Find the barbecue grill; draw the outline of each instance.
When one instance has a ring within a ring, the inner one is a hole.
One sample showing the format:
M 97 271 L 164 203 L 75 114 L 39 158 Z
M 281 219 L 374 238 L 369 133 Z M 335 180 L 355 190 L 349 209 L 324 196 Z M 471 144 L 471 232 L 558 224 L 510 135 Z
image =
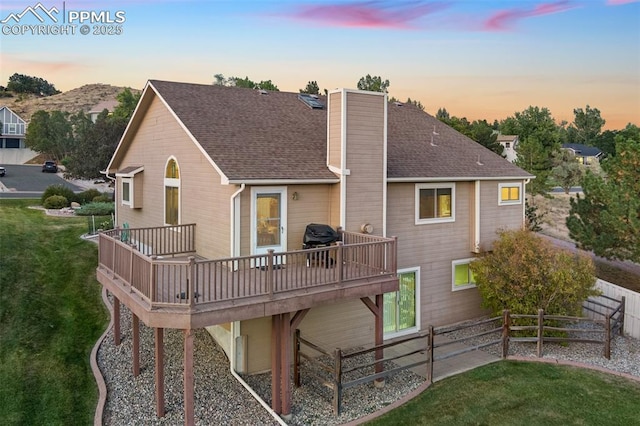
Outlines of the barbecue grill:
M 338 232 L 328 225 L 322 224 L 310 224 L 306 226 L 302 249 L 313 249 L 323 247 L 328 247 L 336 242 L 340 239 Z M 334 266 L 335 260 L 329 256 L 329 252 L 319 252 L 307 254 L 307 266 L 314 266 L 321 265 L 327 267 Z

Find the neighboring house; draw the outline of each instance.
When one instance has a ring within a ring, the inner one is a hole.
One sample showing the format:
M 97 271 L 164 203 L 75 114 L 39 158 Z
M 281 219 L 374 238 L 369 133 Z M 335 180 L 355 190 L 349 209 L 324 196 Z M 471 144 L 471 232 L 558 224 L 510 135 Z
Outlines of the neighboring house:
M 562 144 L 562 148 L 571 152 L 575 155 L 576 159 L 580 164 L 587 165 L 594 165 L 598 164 L 603 155 L 602 151 L 596 147 L 580 144 L 570 143 Z
M 519 140 L 517 135 L 503 135 L 498 132 L 497 142 L 503 146 L 503 154 L 505 158 L 509 161 L 513 163 L 517 157 L 516 148 Z
M 96 122 L 97 118 L 105 109 L 111 114 L 117 106 L 119 102 L 116 100 L 106 100 L 108 101 L 103 101 L 95 105 L 91 109 L 88 113 L 92 122 Z
M 31 159 L 37 156 L 37 153 L 25 147 L 25 140 L 27 125 L 25 121 L 18 115 L 12 111 L 9 107 L 4 106 L 0 108 L 0 121 L 1 125 L 0 132 L 0 164 L 22 164 Z
M 120 302 L 125 304 L 135 316 L 156 331 L 156 366 L 162 366 L 162 328 L 183 328 L 185 343 L 185 418 L 193 422 L 193 329 L 206 327 L 229 356 L 232 370 L 248 374 L 272 370 L 272 409 L 284 416 L 290 414 L 290 389 L 291 335 L 297 329 L 309 340 L 329 350 L 382 343 L 388 339 L 424 331 L 428 325 L 443 325 L 484 315 L 468 264 L 497 238 L 496 230 L 523 227 L 525 182 L 534 177 L 414 106 L 387 102 L 387 94 L 337 88 L 324 97 L 210 85 L 187 84 L 152 80 L 147 83 L 138 105 L 106 171 L 116 179 L 116 221 L 120 228 L 100 234 L 98 279 L 115 297 L 115 315 L 118 322 Z M 342 231 L 340 243 L 301 252 L 306 224 L 327 224 Z M 158 415 L 164 414 L 162 368 L 156 368 Z M 139 344 L 134 331 L 134 372 L 139 369 Z

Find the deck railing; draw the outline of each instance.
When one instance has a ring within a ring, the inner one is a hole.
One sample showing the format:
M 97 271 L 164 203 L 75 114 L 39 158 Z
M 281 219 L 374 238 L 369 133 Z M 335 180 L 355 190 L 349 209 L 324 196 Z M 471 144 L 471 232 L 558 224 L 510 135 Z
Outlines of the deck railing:
M 261 297 L 267 300 L 285 293 L 307 293 L 311 290 L 329 286 L 340 287 L 354 281 L 378 280 L 386 276 L 394 278 L 396 271 L 396 239 L 341 232 L 343 240 L 332 246 L 284 252 L 270 251 L 266 254 L 209 260 L 195 259 L 195 224 L 176 227 L 113 230 L 99 234 L 99 265 L 154 306 L 192 306 L 196 304 L 237 303 L 243 299 Z

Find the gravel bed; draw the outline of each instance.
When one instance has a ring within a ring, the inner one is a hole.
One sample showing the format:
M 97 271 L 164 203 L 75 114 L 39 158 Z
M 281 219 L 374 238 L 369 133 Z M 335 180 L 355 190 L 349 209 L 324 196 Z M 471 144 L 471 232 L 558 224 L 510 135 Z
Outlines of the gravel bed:
M 98 363 L 107 383 L 107 401 L 104 412 L 104 425 L 141 424 L 147 425 L 184 424 L 183 402 L 182 351 L 183 336 L 180 330 L 165 329 L 165 417 L 157 418 L 155 410 L 154 369 L 154 342 L 152 329 L 140 323 L 140 354 L 141 374 L 135 379 L 132 374 L 131 335 L 131 314 L 123 305 L 121 311 L 121 326 L 122 344 L 116 347 L 113 343 L 113 331 L 110 332 L 98 352 Z M 224 353 L 205 330 L 199 328 L 194 335 L 195 414 L 196 424 L 261 425 L 277 425 L 278 423 L 229 372 L 229 362 Z M 333 392 L 308 374 L 312 368 L 317 375 L 327 375 L 306 361 L 301 368 L 302 385 L 299 389 L 292 385 L 292 418 L 288 425 L 336 425 L 346 423 L 377 411 L 398 400 L 424 383 L 424 379 L 408 370 L 388 378 L 383 388 L 376 388 L 372 382 L 343 391 L 342 413 L 339 417 L 333 414 L 332 404 Z M 548 343 L 544 344 L 544 358 L 585 363 L 640 377 L 640 340 L 617 335 L 612 344 L 610 361 L 604 358 L 602 344 L 574 343 L 566 344 Z M 243 378 L 269 406 L 271 399 L 270 389 L 271 377 L 270 373 L 247 376 Z M 536 343 L 510 343 L 509 356 L 536 357 Z M 461 338 L 492 328 L 491 323 L 446 334 L 451 339 Z M 495 334 L 469 340 L 466 344 L 473 345 L 496 339 Z M 369 362 L 370 358 L 349 359 L 344 368 Z M 493 345 L 481 350 L 500 356 L 500 345 Z M 350 380 L 356 377 L 347 375 L 345 379 Z M 581 323 L 580 328 L 586 328 L 587 324 Z M 590 323 L 589 327 L 600 327 Z M 389 362 L 387 368 L 394 366 Z

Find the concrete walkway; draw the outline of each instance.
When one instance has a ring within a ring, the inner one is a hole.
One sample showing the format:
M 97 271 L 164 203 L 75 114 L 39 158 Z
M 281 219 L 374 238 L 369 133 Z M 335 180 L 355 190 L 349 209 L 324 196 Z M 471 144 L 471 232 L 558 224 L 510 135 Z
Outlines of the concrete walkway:
M 436 346 L 434 357 L 436 360 L 433 365 L 433 382 L 438 381 L 450 376 L 458 374 L 475 368 L 480 366 L 499 361 L 501 358 L 492 355 L 482 350 L 475 350 L 445 359 L 438 360 L 438 358 L 450 353 L 464 349 L 466 346 L 462 343 L 458 343 L 442 335 L 437 335 L 434 342 Z M 417 339 L 385 349 L 385 358 L 401 355 L 421 349 L 426 349 L 427 345 L 427 337 L 423 339 Z M 428 355 L 426 351 L 422 351 L 411 355 L 394 360 L 395 363 L 404 366 L 418 362 L 427 360 Z M 423 377 L 427 378 L 427 363 L 411 368 L 411 371 Z M 447 344 L 443 347 L 436 347 L 445 344 Z

